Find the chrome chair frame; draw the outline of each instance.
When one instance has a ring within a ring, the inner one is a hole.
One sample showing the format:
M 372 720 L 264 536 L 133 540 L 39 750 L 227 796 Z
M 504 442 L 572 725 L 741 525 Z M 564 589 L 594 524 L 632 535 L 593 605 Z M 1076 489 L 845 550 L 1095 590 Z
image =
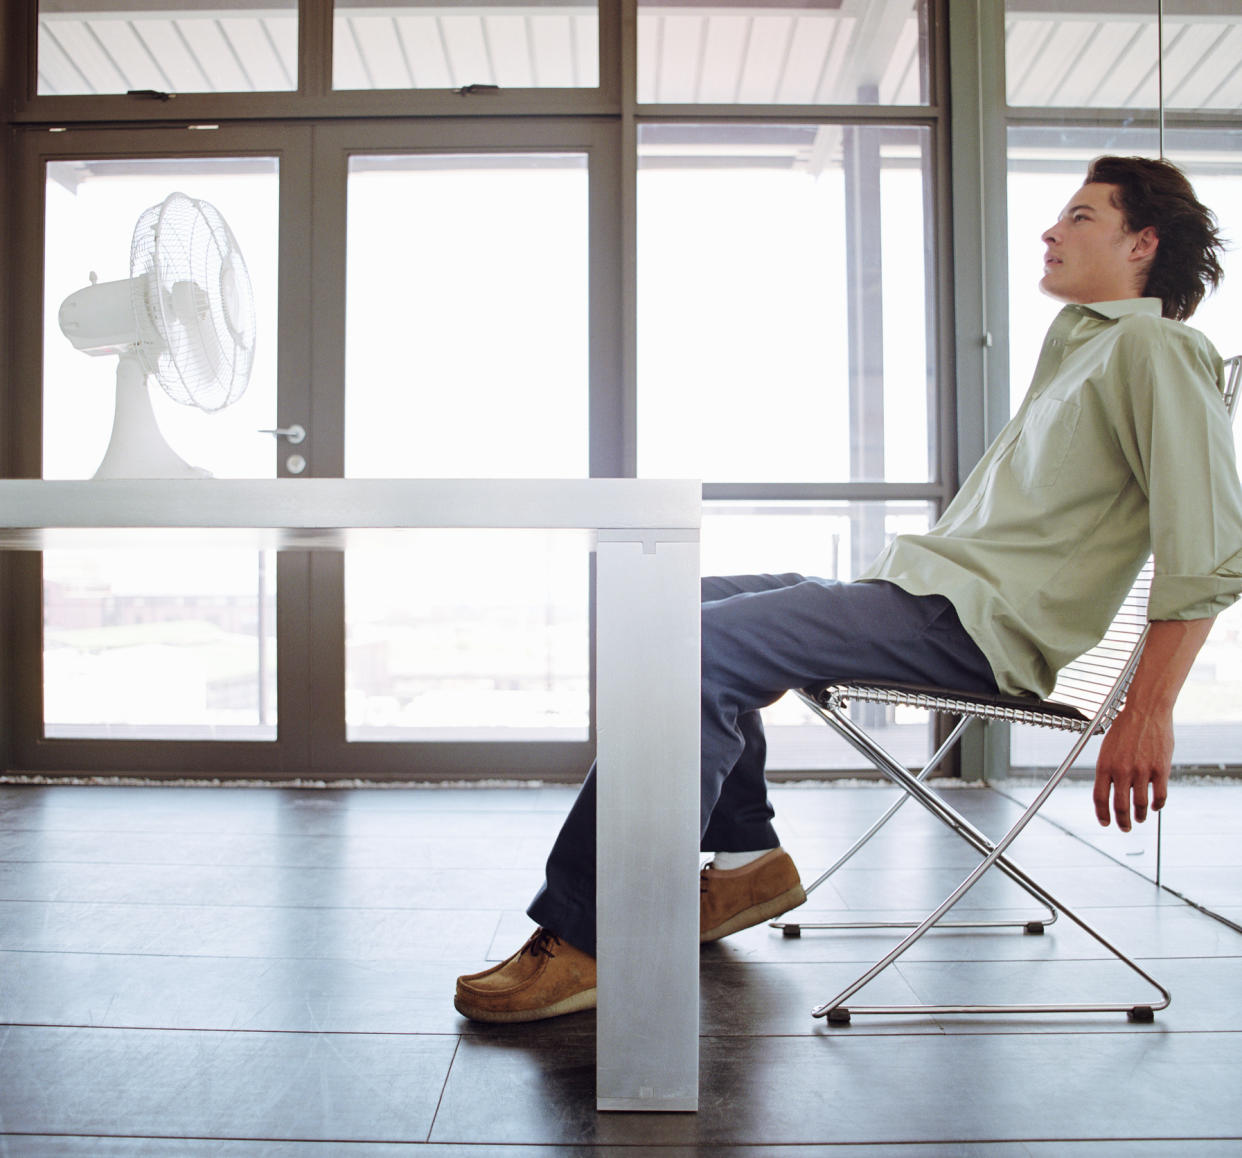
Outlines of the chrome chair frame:
M 1131 1021 L 1148 1022 L 1171 1002 L 1171 993 L 1133 960 L 1039 884 L 1005 854 L 1065 776 L 1090 739 L 1105 732 L 1120 711 L 1148 634 L 1146 607 L 1153 569 L 1149 558 L 1101 643 L 1063 669 L 1050 699 L 978 695 L 931 687 L 878 683 L 837 683 L 799 691 L 802 702 L 905 792 L 843 855 L 807 888 L 808 895 L 856 855 L 910 798 L 918 801 L 984 858 L 923 922 L 770 922 L 787 936 L 800 936 L 804 929 L 908 928 L 912 930 L 899 944 L 835 996 L 811 1011 L 833 1024 L 848 1024 L 853 1014 L 938 1015 L 944 1014 L 1124 1012 Z M 1061 913 L 1158 992 L 1157 1001 L 1035 1004 L 867 1006 L 846 1004 L 850 999 L 934 927 L 978 928 L 1021 927 L 1026 933 L 1042 933 Z M 994 843 L 925 783 L 930 774 L 959 741 L 966 727 L 975 719 L 1022 723 L 1078 733 L 1069 751 L 1007 833 Z M 918 774 L 912 773 L 849 717 L 850 701 L 913 706 L 960 717 L 944 741 Z M 1050 917 L 1036 921 L 941 921 L 944 917 L 994 865 L 1046 907 Z M 1242 355 L 1226 361 L 1222 392 L 1231 420 L 1236 413 L 1242 369 Z

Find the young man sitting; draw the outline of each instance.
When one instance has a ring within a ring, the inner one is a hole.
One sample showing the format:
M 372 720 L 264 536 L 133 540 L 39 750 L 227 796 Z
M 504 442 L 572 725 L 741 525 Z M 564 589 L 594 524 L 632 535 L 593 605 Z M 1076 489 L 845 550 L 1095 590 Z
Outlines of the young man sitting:
M 1173 747 L 1172 706 L 1215 617 L 1242 593 L 1242 503 L 1231 432 L 1219 390 L 1221 359 L 1207 339 L 1183 323 L 1222 275 L 1215 221 L 1176 166 L 1146 158 L 1100 157 L 1043 239 L 1046 249 L 1041 290 L 1066 304 L 1048 331 L 1026 399 L 929 533 L 899 536 L 858 580 L 843 584 L 789 574 L 704 579 L 702 611 L 701 848 L 716 855 L 702 872 L 701 941 L 711 941 L 778 915 L 806 900 L 796 869 L 777 839 L 764 776 L 764 743 L 759 711 L 791 689 L 843 679 L 905 681 L 968 691 L 1049 694 L 1059 668 L 1099 641 L 1149 553 L 1157 565 L 1147 614 L 1153 625 L 1123 710 L 1106 734 L 1097 763 L 1094 802 L 1100 824 L 1113 813 L 1123 831 L 1165 803 Z M 595 784 L 590 773 L 549 855 L 545 882 L 527 912 L 541 926 L 518 952 L 492 969 L 458 978 L 454 1006 L 469 1019 L 497 1022 L 532 1021 L 595 1007 Z

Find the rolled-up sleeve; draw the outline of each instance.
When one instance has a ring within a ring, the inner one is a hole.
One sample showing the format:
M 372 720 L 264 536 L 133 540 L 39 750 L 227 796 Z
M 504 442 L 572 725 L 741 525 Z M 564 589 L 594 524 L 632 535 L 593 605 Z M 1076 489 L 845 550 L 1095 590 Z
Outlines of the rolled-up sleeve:
M 1231 426 L 1220 390 L 1221 363 L 1214 349 L 1194 331 L 1180 330 L 1155 341 L 1121 342 L 1118 352 L 1124 362 L 1122 404 L 1129 408 L 1119 430 L 1137 482 L 1147 493 L 1154 572 L 1147 617 L 1152 620 L 1185 620 L 1215 617 L 1242 595 L 1242 487 L 1239 483 Z

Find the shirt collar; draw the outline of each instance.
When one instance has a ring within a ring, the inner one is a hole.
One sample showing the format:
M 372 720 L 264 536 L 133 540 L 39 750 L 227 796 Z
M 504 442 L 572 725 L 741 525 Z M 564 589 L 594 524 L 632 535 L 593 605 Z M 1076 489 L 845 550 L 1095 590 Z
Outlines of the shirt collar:
M 1162 300 L 1153 296 L 1104 302 L 1096 302 L 1078 305 L 1077 309 L 1113 320 L 1132 314 L 1158 317 L 1162 315 Z

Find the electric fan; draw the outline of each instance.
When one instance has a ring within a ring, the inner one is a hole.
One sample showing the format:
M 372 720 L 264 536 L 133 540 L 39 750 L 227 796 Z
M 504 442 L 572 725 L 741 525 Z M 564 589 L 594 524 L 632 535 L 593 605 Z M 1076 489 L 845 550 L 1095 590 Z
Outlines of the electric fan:
M 235 402 L 246 389 L 254 357 L 255 327 L 251 282 L 237 242 L 220 213 L 210 203 L 173 192 L 161 203 L 141 213 L 132 236 L 129 279 L 100 283 L 92 272 L 90 285 L 70 295 L 59 308 L 59 327 L 76 349 L 93 356 L 118 355 L 115 411 L 110 442 L 94 478 L 165 478 L 210 477 L 210 472 L 185 462 L 166 442 L 156 420 L 146 379 L 153 375 L 173 401 L 212 413 Z

